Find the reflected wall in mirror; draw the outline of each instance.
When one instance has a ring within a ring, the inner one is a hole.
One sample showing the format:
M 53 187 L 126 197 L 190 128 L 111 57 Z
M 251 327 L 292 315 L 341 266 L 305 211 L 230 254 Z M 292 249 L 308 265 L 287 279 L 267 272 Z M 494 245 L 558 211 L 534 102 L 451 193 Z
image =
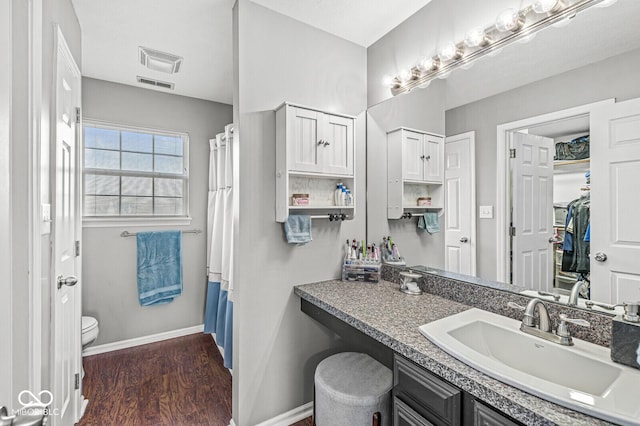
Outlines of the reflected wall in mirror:
M 374 237 L 403 230 L 407 240 L 404 252 L 408 264 L 420 264 L 444 269 L 445 240 L 443 234 L 424 242 L 415 230 L 412 236 L 407 225 L 384 220 L 385 195 L 378 175 L 386 167 L 380 155 L 382 127 L 378 123 L 385 118 L 385 111 L 393 111 L 394 125 L 428 129 L 427 117 L 441 104 L 444 112 L 445 135 L 450 136 L 475 131 L 476 197 L 476 213 L 479 206 L 493 206 L 493 218 L 476 218 L 477 277 L 508 282 L 534 289 L 546 288 L 523 272 L 521 280 L 511 274 L 511 242 L 509 237 L 511 192 L 509 175 L 499 176 L 501 168 L 508 168 L 509 145 L 497 146 L 498 126 L 613 98 L 618 103 L 640 97 L 640 83 L 637 78 L 637 71 L 640 67 L 640 29 L 634 22 L 640 14 L 640 1 L 620 0 L 609 8 L 589 10 L 577 16 L 566 27 L 549 29 L 528 43 L 505 48 L 498 56 L 479 60 L 472 69 L 456 71 L 438 86 L 415 91 L 406 96 L 386 100 L 370 108 L 368 116 L 368 206 L 368 234 Z M 369 49 L 370 85 L 383 68 L 398 59 L 389 60 L 393 46 L 402 45 L 400 51 L 405 52 L 418 25 L 427 19 L 429 5 Z M 595 300 L 612 303 L 623 297 L 640 300 L 640 274 L 631 270 L 619 275 L 606 268 L 598 277 L 598 291 L 592 295 Z M 553 219 L 553 202 L 567 202 L 579 198 L 586 169 L 552 177 L 561 184 L 554 192 L 550 208 L 545 210 L 547 219 Z M 566 137 L 586 131 L 585 126 L 589 119 L 584 114 L 573 122 L 565 122 L 566 130 L 539 126 L 528 133 L 548 137 Z M 553 244 L 546 236 L 547 260 L 545 264 L 550 282 L 546 289 L 553 291 L 556 264 Z M 610 188 L 601 185 L 603 181 L 594 179 L 591 185 L 591 203 L 612 192 Z M 635 244 L 640 242 L 636 225 L 617 239 Z M 413 109 L 412 105 L 424 105 L 428 112 L 417 125 L 412 122 L 421 115 Z M 598 202 L 614 213 L 615 199 Z M 637 196 L 626 203 L 627 208 L 640 206 Z M 592 157 L 588 169 L 594 171 L 601 165 Z M 600 219 L 599 230 L 609 226 L 607 219 Z M 433 6 L 440 9 L 448 7 L 435 0 Z M 589 128 L 592 144 L 597 143 L 597 138 Z M 631 177 L 634 169 L 629 167 L 623 171 Z M 401 112 L 411 111 L 404 122 Z M 567 290 L 573 285 L 566 281 L 563 285 Z M 557 232 L 551 223 L 552 237 Z M 609 173 L 603 164 L 601 173 Z M 440 221 L 446 221 L 446 211 Z

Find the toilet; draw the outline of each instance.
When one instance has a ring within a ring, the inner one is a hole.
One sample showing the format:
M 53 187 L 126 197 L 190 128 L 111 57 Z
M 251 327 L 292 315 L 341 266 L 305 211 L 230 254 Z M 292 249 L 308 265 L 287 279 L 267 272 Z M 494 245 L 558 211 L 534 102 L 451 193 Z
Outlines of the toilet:
M 82 330 L 81 335 L 81 340 L 82 348 L 84 349 L 91 344 L 97 339 L 99 331 L 98 322 L 95 317 L 86 316 L 82 316 L 81 321 L 81 326 Z

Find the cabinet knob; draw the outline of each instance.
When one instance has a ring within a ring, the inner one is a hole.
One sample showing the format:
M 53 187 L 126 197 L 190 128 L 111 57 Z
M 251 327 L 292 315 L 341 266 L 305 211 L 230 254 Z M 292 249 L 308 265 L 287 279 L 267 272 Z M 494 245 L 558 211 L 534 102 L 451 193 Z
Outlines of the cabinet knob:
M 424 157 L 424 159 L 429 160 L 430 160 L 430 155 L 426 155 L 428 156 Z
M 324 141 L 324 145 L 325 147 L 330 145 L 330 142 L 326 141 Z
M 317 144 L 319 146 L 324 144 L 324 142 L 322 139 L 318 141 Z
M 425 156 L 423 154 L 422 156 L 421 154 L 420 159 L 425 160 Z

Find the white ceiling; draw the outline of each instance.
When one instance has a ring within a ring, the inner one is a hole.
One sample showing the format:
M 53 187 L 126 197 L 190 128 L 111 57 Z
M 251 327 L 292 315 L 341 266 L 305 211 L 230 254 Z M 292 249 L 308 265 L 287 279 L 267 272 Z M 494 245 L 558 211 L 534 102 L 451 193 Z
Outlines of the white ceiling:
M 295 19 L 313 27 L 323 30 L 355 43 L 364 47 L 368 47 L 431 1 L 430 0 L 292 0 L 251 0 L 255 3 Z
M 136 75 L 175 83 L 175 90 L 152 88 L 155 90 L 230 104 L 232 99 L 232 0 L 109 0 L 72 0 L 82 30 L 82 72 L 84 76 L 146 88 L 151 87 L 136 82 Z M 185 59 L 178 74 L 170 74 L 149 70 L 140 63 L 138 55 L 138 45 L 181 56 Z

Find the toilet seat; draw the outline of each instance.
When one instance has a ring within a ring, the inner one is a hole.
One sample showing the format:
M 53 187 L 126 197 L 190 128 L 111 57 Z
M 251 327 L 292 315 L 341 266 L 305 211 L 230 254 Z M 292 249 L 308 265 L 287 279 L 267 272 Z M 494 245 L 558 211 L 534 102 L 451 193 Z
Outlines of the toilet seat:
M 82 333 L 86 333 L 97 327 L 98 323 L 96 319 L 92 317 L 86 316 L 82 316 L 81 323 Z

